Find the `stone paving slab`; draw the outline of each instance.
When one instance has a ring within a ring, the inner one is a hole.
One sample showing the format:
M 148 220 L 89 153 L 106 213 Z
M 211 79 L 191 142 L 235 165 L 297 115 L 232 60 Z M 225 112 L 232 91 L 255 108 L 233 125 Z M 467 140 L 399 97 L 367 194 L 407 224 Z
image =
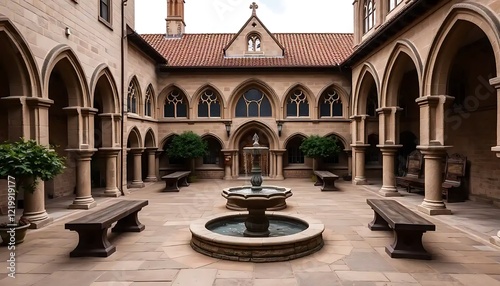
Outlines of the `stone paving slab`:
M 144 232 L 136 233 L 111 234 L 110 239 L 117 249 L 110 257 L 70 258 L 69 253 L 77 244 L 77 233 L 64 229 L 64 223 L 98 209 L 111 205 L 115 199 L 99 198 L 97 208 L 89 210 L 62 210 L 64 200 L 59 197 L 54 208 L 48 203 L 47 211 L 55 216 L 54 223 L 38 230 L 29 230 L 26 241 L 16 248 L 17 272 L 15 280 L 7 276 L 7 267 L 0 267 L 0 285 L 126 285 L 227 286 L 231 285 L 256 286 L 389 285 L 478 285 L 483 286 L 500 285 L 500 249 L 488 242 L 490 230 L 500 227 L 500 209 L 483 204 L 472 202 L 448 204 L 455 214 L 450 216 L 433 216 L 421 215 L 436 224 L 436 231 L 424 233 L 424 246 L 433 256 L 433 260 L 391 259 L 385 252 L 385 246 L 392 243 L 393 235 L 391 231 L 372 232 L 366 227 L 373 217 L 373 212 L 366 202 L 366 198 L 380 198 L 377 193 L 379 186 L 354 186 L 347 182 L 338 182 L 339 192 L 322 192 L 307 179 L 290 179 L 272 184 L 292 188 L 293 196 L 287 200 L 288 208 L 280 213 L 300 214 L 322 221 L 325 225 L 324 239 L 326 244 L 321 250 L 309 256 L 286 262 L 258 263 L 234 262 L 207 257 L 194 251 L 190 246 L 189 223 L 198 218 L 229 211 L 225 208 L 225 200 L 220 194 L 222 188 L 247 184 L 242 181 L 201 180 L 190 185 L 178 193 L 162 193 L 163 183 L 148 183 L 146 188 L 134 190 L 121 199 L 148 199 L 150 204 L 139 213 L 140 221 L 147 226 Z M 414 211 L 424 198 L 420 195 L 401 191 L 402 197 L 394 198 Z M 0 247 L 0 257 L 6 259 L 9 250 Z M 67 198 L 68 205 L 73 198 Z

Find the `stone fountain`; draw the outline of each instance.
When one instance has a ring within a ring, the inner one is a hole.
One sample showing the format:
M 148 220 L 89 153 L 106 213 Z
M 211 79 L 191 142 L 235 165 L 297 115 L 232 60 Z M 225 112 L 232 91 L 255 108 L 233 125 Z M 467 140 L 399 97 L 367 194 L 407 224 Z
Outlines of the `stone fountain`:
M 266 212 L 266 210 L 284 204 L 286 199 L 292 195 L 291 189 L 275 186 L 262 186 L 263 180 L 259 163 L 260 156 L 269 149 L 258 144 L 259 137 L 256 133 L 253 138 L 253 146 L 244 148 L 244 152 L 250 153 L 253 157 L 251 186 L 235 187 L 224 189 L 221 195 L 227 199 L 227 208 L 245 210 L 249 212 L 219 214 L 197 220 L 190 225 L 192 236 L 191 245 L 194 250 L 209 256 L 227 260 L 260 262 L 283 261 L 301 257 L 317 251 L 323 247 L 322 233 L 325 227 L 320 221 L 305 218 L 299 215 L 284 215 Z

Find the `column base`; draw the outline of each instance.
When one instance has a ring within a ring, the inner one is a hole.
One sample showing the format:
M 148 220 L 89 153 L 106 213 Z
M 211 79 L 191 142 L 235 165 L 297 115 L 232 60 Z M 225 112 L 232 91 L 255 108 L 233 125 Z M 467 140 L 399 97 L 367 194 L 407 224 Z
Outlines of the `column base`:
M 276 176 L 275 179 L 278 180 L 284 180 L 285 179 L 284 176 Z
M 355 185 L 368 185 L 368 180 L 367 182 L 366 178 L 354 178 L 353 183 Z
M 21 216 L 29 220 L 31 224 L 28 229 L 38 229 L 43 227 L 53 222 L 53 218 L 49 217 L 47 212 L 44 210 L 40 212 L 37 212 L 24 214 Z
M 490 242 L 495 245 L 500 247 L 500 230 L 497 235 L 498 236 L 494 236 L 490 237 Z
M 70 209 L 90 209 L 96 206 L 97 204 L 94 199 L 90 196 L 91 197 L 79 198 L 75 198 L 75 199 L 72 204 L 67 207 Z
M 138 182 L 132 182 L 126 187 L 131 188 L 143 188 L 145 186 L 144 182 L 140 181 Z
M 105 190 L 103 194 L 101 195 L 104 197 L 117 197 L 121 196 L 121 193 L 117 188 L 113 190 Z
M 150 177 L 148 176 L 145 180 L 145 182 L 156 182 L 158 181 L 157 177 Z
M 398 192 L 397 188 L 393 187 L 386 186 L 382 186 L 378 193 L 382 196 L 385 197 L 395 197 L 400 196 L 402 195 Z
M 416 208 L 421 212 L 430 215 L 451 215 L 452 211 L 446 208 L 446 205 L 441 201 L 429 201 L 425 200 Z

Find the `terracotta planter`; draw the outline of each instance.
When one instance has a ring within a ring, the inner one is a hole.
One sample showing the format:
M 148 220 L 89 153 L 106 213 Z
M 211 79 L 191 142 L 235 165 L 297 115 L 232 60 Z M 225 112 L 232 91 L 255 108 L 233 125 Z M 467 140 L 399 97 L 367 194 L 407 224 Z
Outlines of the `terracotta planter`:
M 13 227 L 15 230 L 15 243 L 16 245 L 21 243 L 24 242 L 24 239 L 27 231 L 30 225 L 31 224 L 29 224 L 21 226 Z M 2 243 L 0 244 L 4 246 L 8 245 L 11 237 L 11 233 L 9 232 L 12 228 L 2 228 L 4 227 L 0 228 L 0 236 L 2 239 Z

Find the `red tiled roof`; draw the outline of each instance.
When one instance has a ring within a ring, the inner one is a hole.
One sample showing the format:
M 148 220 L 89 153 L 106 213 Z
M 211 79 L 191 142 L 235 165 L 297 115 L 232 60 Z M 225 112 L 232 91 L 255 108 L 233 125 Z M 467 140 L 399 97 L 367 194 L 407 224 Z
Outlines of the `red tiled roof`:
M 174 67 L 320 67 L 337 66 L 350 56 L 353 51 L 353 35 L 348 33 L 281 33 L 273 34 L 276 38 L 285 48 L 285 57 L 262 58 L 252 57 L 224 58 L 223 49 L 235 34 L 226 34 L 185 34 L 180 38 L 166 38 L 164 34 L 145 34 L 141 35 L 149 44 L 168 60 L 169 66 Z

